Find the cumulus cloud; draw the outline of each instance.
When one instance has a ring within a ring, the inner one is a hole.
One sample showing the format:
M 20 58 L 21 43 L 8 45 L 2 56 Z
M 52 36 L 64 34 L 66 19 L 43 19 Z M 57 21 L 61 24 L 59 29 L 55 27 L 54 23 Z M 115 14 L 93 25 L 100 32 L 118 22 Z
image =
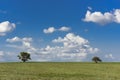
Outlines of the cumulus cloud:
M 114 59 L 113 55 L 111 54 L 106 54 L 105 57 L 106 58 Z
M 44 48 L 40 49 L 41 56 L 42 55 L 46 55 L 46 58 L 50 60 L 61 61 L 80 61 L 86 58 L 87 56 L 88 55 L 93 53 L 97 53 L 98 52 L 98 48 L 93 48 L 89 45 L 89 41 L 83 38 L 78 35 L 76 35 L 72 33 L 68 33 L 64 38 L 59 37 L 56 39 L 52 40 L 53 43 L 61 44 L 61 46 L 54 46 L 54 47 L 49 45 Z
M 64 26 L 59 29 L 57 30 L 62 31 L 69 31 L 71 29 L 68 27 Z
M 52 33 L 57 30 L 53 27 L 49 27 L 48 29 L 44 29 L 43 32 L 46 33 Z
M 65 32 L 70 30 L 70 28 L 65 26 L 62 27 L 58 29 L 53 28 L 55 27 L 49 27 L 48 29 L 44 29 L 43 32 L 47 34 L 50 33 L 52 33 L 56 31 L 64 31 Z
M 115 9 L 115 10 L 111 12 L 107 12 L 103 13 L 98 11 L 96 11 L 92 13 L 91 11 L 87 10 L 87 12 L 84 19 L 83 20 L 83 21 L 88 22 L 92 22 L 104 25 L 108 23 L 113 23 L 111 22 L 120 23 L 120 9 Z
M 116 9 L 114 12 L 114 16 L 115 18 L 114 22 L 120 23 L 120 9 Z
M 27 38 L 29 37 L 22 38 L 16 37 L 9 39 L 5 40 L 10 43 L 11 43 L 11 44 L 7 46 L 10 47 L 24 50 L 30 52 L 32 55 L 33 60 L 36 61 L 81 61 L 87 57 L 88 55 L 97 53 L 99 50 L 98 48 L 94 48 L 90 46 L 90 44 L 88 40 L 78 35 L 76 35 L 73 33 L 69 33 L 64 36 L 66 37 L 61 38 L 63 37 L 59 37 L 55 39 L 54 38 L 51 42 L 55 45 L 53 46 L 54 45 L 49 45 L 49 43 L 46 47 L 38 48 L 37 46 L 37 48 L 32 45 L 32 40 L 33 42 L 32 38 Z M 18 45 L 20 44 L 12 45 L 12 44 L 16 43 L 19 42 L 23 44 Z
M 3 21 L 5 22 L 1 22 L 0 25 L 0 36 L 4 36 L 5 35 L 9 32 L 10 32 L 15 29 L 15 26 L 17 26 L 13 23 L 8 22 L 10 21 Z
M 93 48 L 89 45 L 89 41 L 78 35 L 76 35 L 72 33 L 68 33 L 64 38 L 58 37 L 58 39 L 54 39 L 52 42 L 57 43 L 61 43 L 64 45 L 62 46 L 68 48 L 72 49 L 70 48 L 75 49 L 80 49 L 75 51 L 84 51 L 82 52 L 86 51 L 84 52 L 94 53 L 98 51 L 98 49 L 97 48 Z
M 32 38 L 28 37 L 21 38 L 17 37 L 13 37 L 15 38 L 7 39 L 6 40 L 7 42 L 12 43 L 21 43 L 23 45 L 15 45 L 11 44 L 7 45 L 7 46 L 16 48 L 24 50 L 27 50 L 29 52 L 36 50 L 35 49 L 31 44 L 31 42 L 34 40 Z

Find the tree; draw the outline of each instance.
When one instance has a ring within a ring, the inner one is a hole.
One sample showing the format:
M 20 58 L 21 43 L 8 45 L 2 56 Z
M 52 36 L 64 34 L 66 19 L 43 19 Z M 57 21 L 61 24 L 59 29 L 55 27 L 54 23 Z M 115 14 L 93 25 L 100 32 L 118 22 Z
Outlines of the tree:
M 25 62 L 31 59 L 30 56 L 30 54 L 26 52 L 20 52 L 19 56 L 18 54 L 19 59 L 20 59 L 24 62 Z
M 96 56 L 92 58 L 92 61 L 96 62 L 94 63 L 102 62 L 102 60 L 98 57 Z

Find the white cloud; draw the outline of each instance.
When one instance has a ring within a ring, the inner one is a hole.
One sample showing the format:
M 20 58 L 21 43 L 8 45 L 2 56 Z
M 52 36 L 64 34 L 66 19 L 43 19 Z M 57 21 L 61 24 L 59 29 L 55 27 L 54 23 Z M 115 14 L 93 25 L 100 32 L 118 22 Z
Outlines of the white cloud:
M 46 33 L 52 33 L 57 30 L 53 27 L 49 27 L 48 29 L 44 29 L 43 32 Z
M 0 57 L 4 55 L 4 51 L 0 51 Z
M 20 38 L 16 36 L 16 37 L 9 39 L 6 40 L 6 41 L 11 43 L 18 42 L 32 42 L 32 38 L 28 37 Z
M 113 55 L 111 54 L 106 54 L 105 57 L 106 58 L 114 59 Z
M 114 17 L 111 13 L 107 12 L 103 14 L 100 12 L 96 12 L 92 13 L 89 11 L 87 11 L 84 21 L 89 22 L 93 22 L 101 24 L 105 24 L 108 23 L 113 22 L 113 19 Z
M 60 37 L 56 38 L 58 39 L 54 39 L 53 38 L 52 43 L 54 43 L 54 47 L 52 44 L 52 46 L 48 45 L 46 47 L 42 48 L 37 48 L 32 45 L 32 40 L 33 42 L 32 38 L 25 37 L 25 38 L 14 37 L 14 38 L 8 39 L 5 41 L 12 43 L 8 45 L 8 47 L 12 47 L 20 50 L 24 50 L 30 52 L 32 57 L 32 60 L 35 61 L 35 60 L 38 61 L 81 61 L 87 57 L 88 55 L 97 53 L 98 52 L 98 48 L 94 48 L 89 45 L 89 41 L 78 35 L 76 35 L 72 33 L 68 33 L 64 38 Z M 20 44 L 17 44 L 17 42 L 23 43 L 19 45 Z
M 16 42 L 18 42 L 22 40 L 18 37 L 15 37 L 11 39 L 7 39 L 6 41 L 11 43 Z
M 78 35 L 76 35 L 72 33 L 68 33 L 64 38 L 58 37 L 58 39 L 54 39 L 52 42 L 57 43 L 61 43 L 64 45 L 62 46 L 68 48 L 72 49 L 70 48 L 75 49 L 80 49 L 75 51 L 83 51 L 83 52 L 87 50 L 89 53 L 94 53 L 99 50 L 96 48 L 94 48 L 90 47 L 89 42 L 89 41 L 83 38 Z
M 47 34 L 50 33 L 52 33 L 56 31 L 64 31 L 65 32 L 70 30 L 70 28 L 65 26 L 62 27 L 58 29 L 53 28 L 55 27 L 49 27 L 48 29 L 44 29 L 43 32 Z
M 44 57 L 47 57 L 45 58 L 51 60 L 66 61 L 80 61 L 86 58 L 88 54 L 90 54 L 98 52 L 98 48 L 93 48 L 89 45 L 89 41 L 83 38 L 78 35 L 76 35 L 72 33 L 69 33 L 63 38 L 60 37 L 51 41 L 54 43 L 60 43 L 63 45 L 61 46 L 54 46 L 54 47 L 47 45 L 49 46 L 45 46 L 47 47 L 45 48 L 40 49 L 40 55 L 47 55 Z
M 120 23 L 120 9 L 116 9 L 114 12 L 115 21 L 114 19 L 114 21 L 118 23 Z
M 5 35 L 9 32 L 10 32 L 15 29 L 15 24 L 13 23 L 8 22 L 10 21 L 3 21 L 5 22 L 1 22 L 0 25 L 0 36 L 4 36 Z
M 88 9 L 91 10 L 92 10 L 92 7 L 88 6 Z
M 86 14 L 84 19 L 83 20 L 83 21 L 88 22 L 92 22 L 104 25 L 108 23 L 117 22 L 115 23 L 120 23 L 120 9 L 116 9 L 112 12 L 107 12 L 103 13 L 98 11 L 93 12 L 93 13 L 88 10 Z
M 5 62 L 7 61 L 8 62 L 18 61 L 17 55 L 19 55 L 15 53 L 17 52 L 12 52 L 4 51 L 0 51 L 0 61 Z
M 59 31 L 69 31 L 71 29 L 68 27 L 64 26 L 60 28 Z
M 14 42 L 18 43 L 16 42 L 23 44 L 21 45 L 16 45 L 10 44 L 6 46 L 10 47 L 13 47 L 18 49 L 27 50 L 29 52 L 36 50 L 35 49 L 31 44 L 31 42 L 34 40 L 32 38 L 28 37 L 21 38 L 17 37 L 13 37 L 15 38 L 7 39 L 5 40 L 10 43 L 16 43 Z

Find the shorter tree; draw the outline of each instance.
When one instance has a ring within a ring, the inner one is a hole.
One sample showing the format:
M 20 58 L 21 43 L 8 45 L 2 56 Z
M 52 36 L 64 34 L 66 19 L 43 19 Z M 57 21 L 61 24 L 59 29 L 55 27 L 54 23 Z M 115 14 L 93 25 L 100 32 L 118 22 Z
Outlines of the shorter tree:
M 30 54 L 26 52 L 20 52 L 20 55 L 19 53 L 18 58 L 22 60 L 24 62 L 25 62 L 31 59 L 30 56 Z
M 102 60 L 98 57 L 96 56 L 92 58 L 92 61 L 96 62 L 94 63 L 102 62 Z

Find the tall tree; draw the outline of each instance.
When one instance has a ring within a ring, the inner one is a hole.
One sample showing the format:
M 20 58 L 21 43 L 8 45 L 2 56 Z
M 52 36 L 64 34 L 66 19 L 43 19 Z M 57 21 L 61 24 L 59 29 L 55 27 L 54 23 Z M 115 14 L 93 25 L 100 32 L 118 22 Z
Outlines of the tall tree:
M 92 61 L 96 62 L 94 63 L 102 62 L 102 60 L 98 57 L 96 56 L 92 58 Z
M 30 56 L 31 55 L 27 52 L 20 52 L 19 56 L 18 54 L 19 59 L 20 59 L 24 62 L 25 62 L 31 59 Z

